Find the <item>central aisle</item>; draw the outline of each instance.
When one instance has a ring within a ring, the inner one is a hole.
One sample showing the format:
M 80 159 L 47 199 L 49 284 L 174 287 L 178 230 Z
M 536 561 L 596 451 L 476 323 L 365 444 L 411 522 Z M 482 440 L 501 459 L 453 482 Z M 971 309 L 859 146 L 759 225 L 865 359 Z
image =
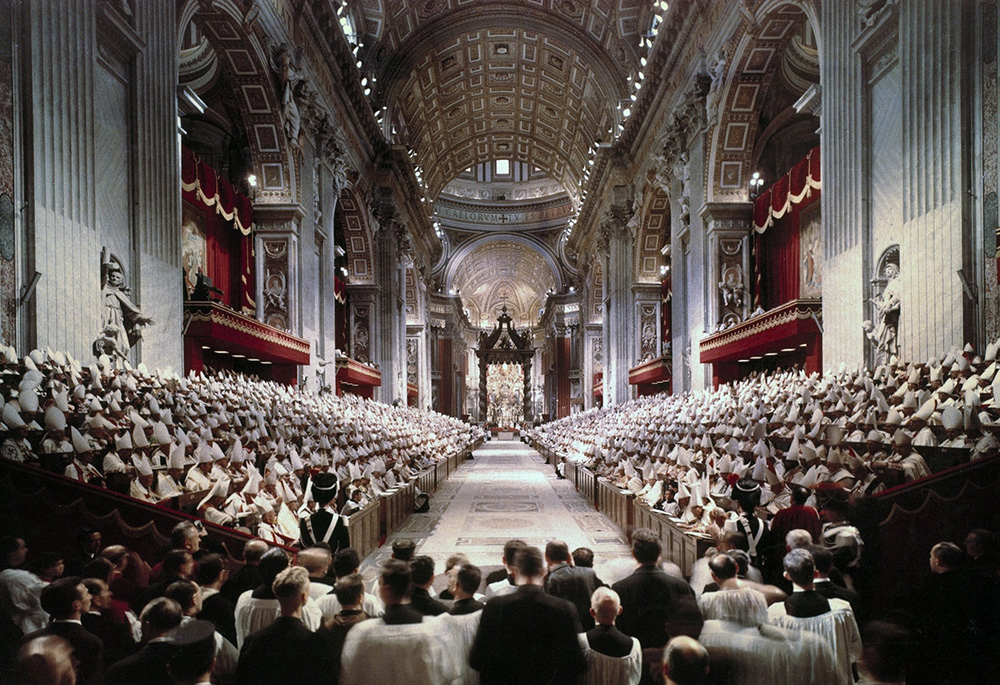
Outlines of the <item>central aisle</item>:
M 544 462 L 538 452 L 518 441 L 494 441 L 483 444 L 474 454 L 474 460 L 465 462 L 431 497 L 429 513 L 413 514 L 386 543 L 366 559 L 363 568 L 366 578 L 373 579 L 377 573 L 377 565 L 391 555 L 391 544 L 394 539 L 411 538 L 417 545 L 417 553 L 433 556 L 441 573 L 448 555 L 458 552 L 466 554 L 472 563 L 487 571 L 500 567 L 504 542 L 516 537 L 543 550 L 547 542 L 555 538 L 565 539 L 571 550 L 583 546 L 593 549 L 598 576 L 604 568 L 610 578 L 619 575 L 616 571 L 629 564 L 631 558 L 627 541 L 607 517 L 600 513 L 565 480 L 557 478 L 553 468 Z

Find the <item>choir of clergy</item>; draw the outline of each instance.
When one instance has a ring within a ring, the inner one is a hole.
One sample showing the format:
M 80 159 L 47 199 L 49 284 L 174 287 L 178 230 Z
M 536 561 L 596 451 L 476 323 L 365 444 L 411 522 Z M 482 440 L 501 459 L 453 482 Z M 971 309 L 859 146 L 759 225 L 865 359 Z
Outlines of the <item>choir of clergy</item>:
M 407 406 L 391 406 L 357 397 L 306 393 L 292 387 L 225 372 L 210 376 L 195 373 L 185 377 L 144 367 L 115 369 L 106 356 L 88 365 L 63 352 L 36 349 L 20 360 L 12 348 L 0 348 L 0 390 L 5 395 L 0 420 L 0 455 L 14 461 L 39 463 L 77 481 L 110 487 L 150 504 L 190 495 L 190 505 L 201 518 L 220 525 L 242 527 L 273 542 L 290 543 L 298 539 L 298 518 L 315 507 L 309 495 L 310 478 L 321 472 L 336 472 L 343 490 L 343 513 L 349 515 L 415 479 L 423 471 L 458 452 L 467 451 L 484 433 L 451 417 Z
M 1000 379 L 997 343 L 991 343 L 981 357 L 969 346 L 923 363 L 906 363 L 896 360 L 871 372 L 864 369 L 808 374 L 795 369 L 756 375 L 712 389 L 682 394 L 644 397 L 608 408 L 587 411 L 532 429 L 528 435 L 535 445 L 566 460 L 576 462 L 632 493 L 648 506 L 661 509 L 695 531 L 712 533 L 724 519 L 716 509 L 732 510 L 731 487 L 740 478 L 751 478 L 761 483 L 761 504 L 771 515 L 790 505 L 790 487 L 795 484 L 818 490 L 867 495 L 932 474 L 928 460 L 940 467 L 1000 453 Z

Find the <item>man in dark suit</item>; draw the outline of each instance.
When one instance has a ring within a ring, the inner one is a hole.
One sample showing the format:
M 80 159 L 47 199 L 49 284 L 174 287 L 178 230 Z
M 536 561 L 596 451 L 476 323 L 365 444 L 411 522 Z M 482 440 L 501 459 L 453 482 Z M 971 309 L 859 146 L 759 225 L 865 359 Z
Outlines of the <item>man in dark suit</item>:
M 812 556 L 808 550 L 802 549 L 796 549 L 789 552 L 783 560 L 785 578 L 793 582 L 793 591 L 784 601 L 785 611 L 790 616 L 801 618 L 808 618 L 821 615 L 830 611 L 829 600 L 814 589 L 815 567 Z
M 74 656 L 78 662 L 77 673 L 77 682 L 83 685 L 102 682 L 104 650 L 103 642 L 84 628 L 81 622 L 81 616 L 90 610 L 91 596 L 79 577 L 59 578 L 42 589 L 40 600 L 42 609 L 50 615 L 51 621 L 48 627 L 25 636 L 23 644 L 36 637 L 51 635 L 62 637 L 73 646 Z
M 91 595 L 91 605 L 89 610 L 81 616 L 81 623 L 89 632 L 101 639 L 104 644 L 104 660 L 103 665 L 105 669 L 135 651 L 136 645 L 128 623 L 114 620 L 109 613 L 111 598 L 111 592 L 107 584 L 102 580 L 94 578 L 86 578 L 82 581 Z
M 260 576 L 257 567 L 263 554 L 269 549 L 268 544 L 262 540 L 256 539 L 247 542 L 244 548 L 244 565 L 224 582 L 220 593 L 234 605 L 244 591 L 255 589 L 261 582 Z
M 411 607 L 426 616 L 435 616 L 448 612 L 448 607 L 444 603 L 430 596 L 429 590 L 433 583 L 435 566 L 434 561 L 430 556 L 421 555 L 415 557 L 409 562 L 412 576 Z
M 643 648 L 662 648 L 669 639 L 664 625 L 671 618 L 678 600 L 684 598 L 694 598 L 694 593 L 690 586 L 681 579 L 668 575 L 658 566 L 661 550 L 660 541 L 653 532 L 647 529 L 638 529 L 633 533 L 632 554 L 639 566 L 631 575 L 612 586 L 621 598 L 622 614 L 618 622 L 618 628 L 627 635 L 638 638 Z
M 236 682 L 251 685 L 258 683 L 268 685 L 279 682 L 300 683 L 326 683 L 332 675 L 319 668 L 322 650 L 317 634 L 310 631 L 301 621 L 302 608 L 309 599 L 309 581 L 308 572 L 304 567 L 293 566 L 279 572 L 272 585 L 272 590 L 281 607 L 281 615 L 275 622 L 248 636 L 243 643 L 236 673 Z
M 201 610 L 196 618 L 211 622 L 219 633 L 233 644 L 237 642 L 234 616 L 235 604 L 220 592 L 228 575 L 225 569 L 223 558 L 217 554 L 210 554 L 202 558 L 199 563 L 197 573 L 197 581 L 202 591 L 202 601 Z
M 105 674 L 105 685 L 131 685 L 135 683 L 146 685 L 173 685 L 173 680 L 168 673 L 167 666 L 172 650 L 168 634 L 181 623 L 183 613 L 179 604 L 171 599 L 163 597 L 153 600 L 144 607 L 140 615 L 144 645 L 137 653 L 122 660 L 110 667 Z
M 475 598 L 475 594 L 478 590 L 482 578 L 481 571 L 476 565 L 465 564 L 453 567 L 449 573 L 449 578 L 454 577 L 454 583 L 450 583 L 454 597 L 454 603 L 449 611 L 450 615 L 464 615 L 474 613 L 484 608 L 484 604 Z
M 83 570 L 86 565 L 99 557 L 102 547 L 102 536 L 101 532 L 89 527 L 84 527 L 78 532 L 77 539 L 78 546 L 73 554 L 65 559 L 65 576 L 83 576 Z
M 812 554 L 816 572 L 814 582 L 814 589 L 827 599 L 837 598 L 847 601 L 851 606 L 857 621 L 860 625 L 865 622 L 864 607 L 857 592 L 837 584 L 832 581 L 829 576 L 834 560 L 833 553 L 825 547 L 820 545 L 809 547 Z
M 483 610 L 481 621 L 470 652 L 469 665 L 479 672 L 483 685 L 494 683 L 575 683 L 587 665 L 578 637 L 580 626 L 575 607 L 566 600 L 546 594 L 543 588 L 545 569 L 542 553 L 535 547 L 526 546 L 517 551 L 514 561 L 514 572 L 517 589 L 512 593 L 492 598 Z
M 544 586 L 546 591 L 551 595 L 568 600 L 576 607 L 583 630 L 587 631 L 594 627 L 594 619 L 590 612 L 592 593 L 602 585 L 592 568 L 579 568 L 572 565 L 568 545 L 562 540 L 553 540 L 546 545 L 545 554 L 548 571 Z
M 335 511 L 335 502 L 339 487 L 338 477 L 332 473 L 320 473 L 313 479 L 311 489 L 313 498 L 319 506 L 318 510 L 309 516 L 300 518 L 300 542 L 302 549 L 313 546 L 318 542 L 328 543 L 332 554 L 350 546 L 349 532 L 345 520 Z

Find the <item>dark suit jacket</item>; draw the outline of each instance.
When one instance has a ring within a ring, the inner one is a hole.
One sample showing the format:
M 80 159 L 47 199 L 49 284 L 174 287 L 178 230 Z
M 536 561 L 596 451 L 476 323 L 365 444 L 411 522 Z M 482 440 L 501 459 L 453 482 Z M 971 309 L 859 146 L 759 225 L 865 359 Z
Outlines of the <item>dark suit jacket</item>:
M 586 633 L 588 643 L 591 649 L 602 654 L 615 658 L 620 658 L 630 654 L 633 646 L 632 638 L 624 634 L 614 626 L 597 625 Z
M 274 623 L 248 636 L 245 640 L 241 650 L 236 673 L 236 682 L 242 685 L 271 685 L 278 682 L 313 684 L 330 682 L 330 674 L 323 671 L 319 666 L 323 651 L 321 637 L 307 629 L 298 618 L 279 617 Z
M 103 665 L 105 669 L 120 660 L 132 654 L 136 651 L 137 646 L 132 637 L 131 630 L 127 624 L 115 621 L 100 613 L 89 613 L 81 616 L 81 622 L 88 632 L 101 639 L 104 645 L 104 658 Z
M 258 566 L 246 564 L 225 582 L 220 592 L 223 595 L 234 605 L 237 601 L 240 595 L 247 590 L 251 590 L 261 584 L 261 579 L 257 567 Z
M 381 620 L 388 625 L 400 625 L 420 623 L 423 621 L 424 615 L 408 604 L 387 605 Z
M 539 684 L 576 683 L 577 677 L 586 669 L 586 661 L 577 636 L 580 630 L 576 609 L 568 601 L 546 594 L 541 586 L 518 586 L 515 592 L 491 599 L 484 608 L 479 627 L 470 652 L 469 663 L 472 668 L 479 671 L 483 685 L 517 683 L 524 685 Z
M 487 576 L 485 582 L 487 586 L 493 583 L 506 579 L 508 579 L 512 585 L 514 584 L 513 577 L 507 573 L 506 568 L 501 568 L 491 572 Z
M 790 616 L 804 618 L 819 616 L 830 611 L 830 605 L 828 599 L 813 589 L 808 591 L 796 591 L 789 595 L 784 602 L 786 613 Z
M 831 581 L 826 582 L 816 582 L 814 585 L 814 590 L 827 599 L 835 598 L 844 600 L 850 603 L 852 609 L 859 624 L 864 623 L 864 607 L 858 594 L 854 591 L 836 584 Z
M 473 598 L 456 600 L 448 613 L 452 615 L 463 615 L 473 613 L 484 608 L 484 604 Z
M 563 562 L 552 568 L 545 580 L 545 590 L 551 595 L 565 599 L 574 604 L 583 630 L 590 630 L 595 624 L 593 617 L 589 613 L 591 595 L 601 584 L 592 568 L 572 566 Z
M 202 610 L 196 618 L 212 622 L 219 633 L 235 645 L 237 644 L 234 613 L 234 603 L 219 592 L 211 595 L 203 600 Z
M 436 616 L 448 612 L 448 606 L 436 599 L 430 596 L 428 590 L 418 587 L 413 587 L 411 595 L 411 607 L 426 616 Z
M 332 683 L 338 683 L 341 665 L 341 660 L 343 648 L 348 633 L 356 624 L 371 618 L 368 614 L 360 610 L 345 610 L 337 613 L 329 625 L 324 625 L 317 633 L 322 643 L 321 654 L 321 669 L 330 674 Z
M 666 620 L 672 616 L 676 604 L 680 598 L 694 599 L 694 592 L 685 581 L 669 575 L 654 565 L 638 567 L 632 574 L 612 586 L 621 598 L 622 612 L 617 622 L 618 629 L 627 635 L 638 638 L 643 648 L 656 648 L 663 647 L 668 639 L 665 627 Z
M 166 641 L 156 641 L 147 644 L 136 653 L 120 661 L 109 668 L 105 674 L 105 685 L 131 685 L 138 683 L 145 685 L 173 685 L 173 680 L 167 672 L 167 663 L 172 651 L 170 643 Z
M 74 650 L 74 657 L 79 663 L 77 670 L 77 682 L 81 685 L 99 684 L 103 682 L 103 670 L 104 648 L 103 642 L 79 624 L 66 622 L 52 622 L 44 629 L 28 634 L 23 639 L 23 643 L 40 636 L 53 635 L 66 639 L 72 646 Z

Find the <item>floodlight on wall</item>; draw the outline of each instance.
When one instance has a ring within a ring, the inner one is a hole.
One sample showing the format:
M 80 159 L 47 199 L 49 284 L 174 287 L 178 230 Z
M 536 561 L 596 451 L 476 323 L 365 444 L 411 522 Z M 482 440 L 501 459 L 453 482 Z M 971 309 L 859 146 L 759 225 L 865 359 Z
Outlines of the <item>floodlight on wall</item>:
M 752 202 L 757 199 L 763 190 L 764 180 L 759 172 L 755 171 L 749 181 L 749 195 Z

